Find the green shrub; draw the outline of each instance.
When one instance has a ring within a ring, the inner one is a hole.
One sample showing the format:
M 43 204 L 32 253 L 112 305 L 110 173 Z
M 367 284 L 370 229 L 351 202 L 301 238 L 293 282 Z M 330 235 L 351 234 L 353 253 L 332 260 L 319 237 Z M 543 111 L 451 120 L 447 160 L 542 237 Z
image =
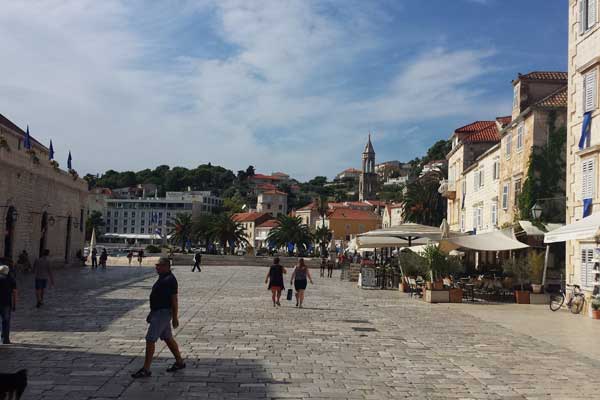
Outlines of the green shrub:
M 544 263 L 545 261 L 545 255 L 543 252 L 539 252 L 531 251 L 528 257 L 528 261 L 530 268 L 530 278 L 533 283 L 541 284 L 542 283 Z
M 421 276 L 426 277 L 428 271 L 428 267 L 426 259 L 420 256 L 414 252 L 410 250 L 406 249 L 400 253 L 399 258 L 399 262 L 401 270 L 404 275 L 408 277 Z
M 161 253 L 161 248 L 157 246 L 153 245 L 148 245 L 145 250 L 147 253 L 152 254 L 156 254 Z
M 600 299 L 596 298 L 593 301 L 592 299 L 591 305 L 592 309 L 598 311 L 596 310 L 600 310 Z

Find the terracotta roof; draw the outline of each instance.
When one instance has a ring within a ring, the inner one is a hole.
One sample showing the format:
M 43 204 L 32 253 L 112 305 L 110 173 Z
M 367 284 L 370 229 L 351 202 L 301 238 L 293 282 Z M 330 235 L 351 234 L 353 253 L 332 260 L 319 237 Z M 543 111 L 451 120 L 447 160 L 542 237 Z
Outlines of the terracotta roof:
M 297 211 L 306 211 L 313 210 L 317 208 L 317 206 L 316 202 L 312 201 L 314 202 L 309 203 L 309 204 L 298 209 Z
M 505 116 L 501 117 L 497 117 L 496 120 L 499 124 L 503 127 L 509 124 L 512 120 L 512 116 Z
M 567 107 L 568 98 L 567 93 L 567 84 L 563 87 L 562 87 L 548 96 L 540 100 L 534 104 L 534 106 L 550 108 L 554 108 Z
M 568 81 L 568 76 L 567 72 L 547 71 L 534 71 L 523 75 L 519 73 L 517 81 L 520 79 L 535 80 L 561 80 Z
M 264 179 L 277 180 L 281 180 L 281 177 L 277 176 L 268 175 L 260 174 L 256 174 L 252 176 L 251 179 Z
M 278 220 L 274 219 L 272 219 L 264 222 L 257 226 L 257 228 L 273 228 L 279 226 L 279 224 Z
M 4 115 L 0 114 L 0 125 L 3 125 L 14 131 L 19 134 L 25 137 L 26 133 L 26 132 L 19 127 L 7 118 Z M 36 143 L 40 146 L 47 150 L 47 147 L 34 138 L 33 138 L 30 133 L 30 138 L 32 142 Z
M 253 222 L 257 220 L 266 216 L 270 216 L 270 214 L 268 213 L 250 212 L 246 212 L 248 213 L 239 213 L 233 214 L 231 218 L 235 221 L 238 222 Z
M 275 190 L 270 190 L 262 192 L 262 194 L 283 195 L 287 196 L 287 193 L 281 191 Z
M 257 185 L 258 190 L 266 190 L 264 191 L 273 190 L 277 190 L 277 186 L 274 185 L 269 183 L 266 183 Z
M 492 142 L 493 143 L 500 141 L 500 135 L 495 121 L 476 121 L 455 130 L 455 134 L 457 134 L 460 140 L 464 143 Z
M 385 206 L 388 204 L 384 201 L 376 200 L 367 200 L 366 203 L 368 203 L 376 207 L 380 206 L 379 207 Z
M 347 172 L 360 173 L 361 171 L 361 170 L 354 168 L 349 168 L 342 171 L 342 173 Z
M 360 210 L 349 208 L 344 208 L 340 207 L 334 209 L 328 213 L 328 219 L 340 219 L 363 220 L 378 220 L 379 216 L 370 211 Z

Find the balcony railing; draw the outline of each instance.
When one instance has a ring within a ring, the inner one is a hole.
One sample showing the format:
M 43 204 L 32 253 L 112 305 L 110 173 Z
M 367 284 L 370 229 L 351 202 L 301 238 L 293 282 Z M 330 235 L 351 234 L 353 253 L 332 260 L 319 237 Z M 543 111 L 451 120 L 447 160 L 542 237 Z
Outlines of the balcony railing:
M 456 195 L 456 183 L 457 182 L 453 181 L 444 180 L 440 182 L 440 186 L 438 190 L 439 193 L 443 196 L 450 199 L 455 199 Z

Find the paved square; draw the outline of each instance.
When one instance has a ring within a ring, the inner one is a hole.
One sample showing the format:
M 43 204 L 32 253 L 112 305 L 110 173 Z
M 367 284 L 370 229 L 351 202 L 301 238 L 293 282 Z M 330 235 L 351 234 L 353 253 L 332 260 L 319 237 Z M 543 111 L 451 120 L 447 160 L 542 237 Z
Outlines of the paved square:
M 295 309 L 293 302 L 283 301 L 282 308 L 273 308 L 264 281 L 267 269 L 252 267 L 215 267 L 204 267 L 201 273 L 191 273 L 189 267 L 175 267 L 174 272 L 180 283 L 180 326 L 176 336 L 187 362 L 187 369 L 171 375 L 164 370 L 174 361 L 163 343 L 158 348 L 151 378 L 135 381 L 128 376 L 142 365 L 149 291 L 156 278 L 154 270 L 146 267 L 112 267 L 105 271 L 67 270 L 57 273 L 57 286 L 49 291 L 45 307 L 34 308 L 33 277 L 20 277 L 20 304 L 13 321 L 13 346 L 0 346 L 0 372 L 29 369 L 30 380 L 25 399 L 221 399 L 399 399 L 600 399 L 600 362 L 452 308 L 412 300 L 399 292 L 362 290 L 338 279 L 315 278 L 315 286 L 309 285 L 304 309 Z

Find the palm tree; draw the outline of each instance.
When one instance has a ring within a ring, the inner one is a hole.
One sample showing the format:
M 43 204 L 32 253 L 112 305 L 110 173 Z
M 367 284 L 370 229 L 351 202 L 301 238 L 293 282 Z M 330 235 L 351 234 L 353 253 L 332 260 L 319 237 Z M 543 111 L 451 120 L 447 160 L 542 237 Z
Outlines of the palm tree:
M 443 173 L 432 172 L 407 185 L 405 194 L 403 196 L 403 201 L 405 205 L 403 212 L 403 216 L 406 221 L 411 222 L 434 226 L 438 226 L 441 222 L 445 215 L 446 207 L 446 202 L 438 192 L 439 182 L 443 177 Z
M 210 214 L 203 214 L 193 220 L 193 224 L 192 235 L 194 241 L 199 242 L 204 242 L 205 247 L 208 251 L 209 244 L 214 240 L 211 230 L 214 220 L 214 215 Z
M 321 226 L 316 229 L 314 236 L 315 242 L 319 244 L 321 249 L 321 255 L 323 255 L 327 246 L 327 241 L 328 243 L 331 239 L 331 231 L 325 226 Z
M 231 255 L 232 255 L 236 245 L 241 243 L 249 245 L 244 228 L 241 223 L 234 221 L 228 214 L 221 214 L 214 217 L 210 228 L 208 232 L 211 236 L 218 240 L 224 249 L 224 253 L 226 253 L 227 246 L 229 243 Z
M 288 246 L 288 244 L 293 244 L 305 251 L 308 249 L 312 242 L 312 235 L 308 226 L 302 223 L 302 219 L 298 217 L 287 216 L 282 214 L 277 217 L 278 226 L 272 229 L 268 235 L 267 240 L 279 248 Z M 288 247 L 288 252 L 291 257 L 293 252 Z
M 317 211 L 321 217 L 322 219 L 322 226 L 325 226 L 325 217 L 327 214 L 328 209 L 329 211 L 328 201 L 326 196 L 320 196 L 317 200 Z
M 101 212 L 97 211 L 92 211 L 88 217 L 85 223 L 86 229 L 86 240 L 90 239 L 92 235 L 92 230 L 95 229 L 97 234 L 101 234 L 103 232 L 99 232 L 99 228 L 105 226 L 105 223 Z
M 171 240 L 176 243 L 181 243 L 182 250 L 186 250 L 185 249 L 187 242 L 191 239 L 193 232 L 193 228 L 192 215 L 187 213 L 178 213 L 173 220 L 168 221 L 167 226 L 168 234 L 171 235 Z

